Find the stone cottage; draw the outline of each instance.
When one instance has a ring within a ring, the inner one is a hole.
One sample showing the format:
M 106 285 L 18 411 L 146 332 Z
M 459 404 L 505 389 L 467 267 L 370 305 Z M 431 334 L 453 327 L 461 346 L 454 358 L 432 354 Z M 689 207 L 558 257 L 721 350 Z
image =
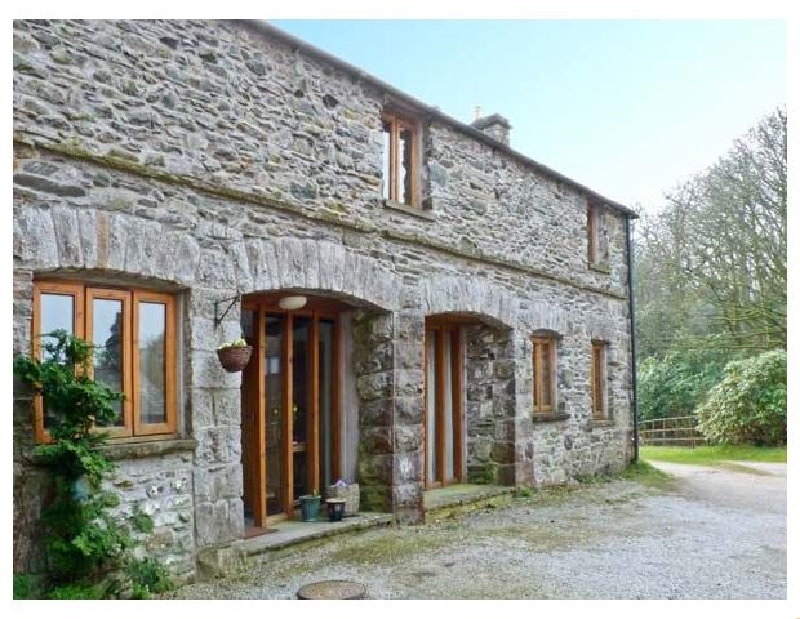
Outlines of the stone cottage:
M 523 485 L 558 484 L 582 475 L 620 470 L 630 457 L 633 413 L 629 240 L 631 211 L 512 149 L 510 123 L 497 114 L 466 124 L 291 36 L 261 22 L 31 20 L 14 22 L 13 353 L 30 355 L 35 336 L 62 327 L 96 345 L 95 374 L 128 396 L 112 433 L 123 510 L 138 505 L 154 517 L 156 529 L 146 548 L 182 577 L 193 577 L 198 561 L 221 556 L 247 529 L 294 516 L 297 497 L 339 479 L 360 484 L 362 509 L 394 513 L 399 523 L 420 520 L 425 490 L 465 482 Z M 36 442 L 47 440 L 48 416 L 30 396 L 14 391 L 14 569 L 35 572 L 42 564 L 35 529 L 42 498 L 42 475 L 25 457 Z M 215 349 L 242 334 L 254 350 L 248 368 L 236 374 L 223 371 Z

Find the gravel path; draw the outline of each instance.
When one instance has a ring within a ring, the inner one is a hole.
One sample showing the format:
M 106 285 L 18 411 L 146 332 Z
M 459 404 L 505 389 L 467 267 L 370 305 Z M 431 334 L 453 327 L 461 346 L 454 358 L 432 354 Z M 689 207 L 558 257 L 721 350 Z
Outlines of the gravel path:
M 555 489 L 517 500 L 509 507 L 483 510 L 458 519 L 416 527 L 394 527 L 331 539 L 301 550 L 293 549 L 236 579 L 191 585 L 174 592 L 176 597 L 194 599 L 293 599 L 300 585 L 324 579 L 350 579 L 367 584 L 369 598 L 436 599 L 612 598 L 617 599 L 781 599 L 786 597 L 786 465 L 757 466 L 745 462 L 739 467 L 711 468 L 657 464 L 676 478 L 667 489 L 651 489 L 631 480 L 600 483 L 574 489 Z

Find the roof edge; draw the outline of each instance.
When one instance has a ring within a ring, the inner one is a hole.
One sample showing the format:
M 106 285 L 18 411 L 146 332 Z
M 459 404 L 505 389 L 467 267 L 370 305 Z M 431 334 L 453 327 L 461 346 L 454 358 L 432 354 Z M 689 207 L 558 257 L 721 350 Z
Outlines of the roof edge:
M 592 203 L 601 204 L 619 212 L 629 218 L 638 218 L 638 214 L 630 208 L 620 203 L 605 197 L 584 185 L 527 156 L 470 125 L 448 115 L 436 108 L 421 101 L 357 67 L 293 35 L 262 20 L 248 19 L 229 19 L 224 21 L 239 26 L 266 37 L 277 39 L 290 46 L 356 77 L 391 96 L 405 101 L 412 107 L 421 111 L 431 118 L 438 120 L 479 141 L 519 161 L 529 167 L 553 179 L 568 185 L 587 196 Z

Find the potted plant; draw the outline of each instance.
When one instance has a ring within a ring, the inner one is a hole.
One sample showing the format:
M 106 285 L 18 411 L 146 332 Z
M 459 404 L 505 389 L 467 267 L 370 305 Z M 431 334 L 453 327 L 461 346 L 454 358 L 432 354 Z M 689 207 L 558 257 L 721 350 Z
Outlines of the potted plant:
M 247 345 L 246 341 L 242 337 L 233 341 L 222 344 L 217 350 L 217 354 L 221 364 L 226 371 L 230 373 L 237 372 L 243 370 L 249 362 L 252 352 L 252 347 Z
M 346 499 L 340 498 L 329 498 L 326 502 L 328 513 L 328 515 L 330 522 L 337 522 L 341 521 L 345 511 Z
M 313 493 L 308 495 L 302 495 L 299 497 L 301 510 L 301 517 L 303 521 L 308 522 L 316 521 L 319 515 L 320 503 L 321 498 L 314 487 Z
M 345 507 L 344 516 L 354 516 L 358 514 L 360 506 L 360 489 L 359 484 L 348 484 L 344 481 L 340 479 L 334 484 L 327 487 L 326 497 L 330 499 L 344 499 L 346 502 Z

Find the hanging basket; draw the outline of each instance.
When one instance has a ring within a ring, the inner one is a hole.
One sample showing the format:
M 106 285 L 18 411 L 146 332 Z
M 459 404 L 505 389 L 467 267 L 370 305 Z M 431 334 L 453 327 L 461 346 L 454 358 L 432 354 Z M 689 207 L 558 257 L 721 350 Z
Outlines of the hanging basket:
M 227 372 L 232 373 L 241 371 L 248 365 L 252 352 L 252 346 L 232 346 L 216 350 L 220 363 Z

